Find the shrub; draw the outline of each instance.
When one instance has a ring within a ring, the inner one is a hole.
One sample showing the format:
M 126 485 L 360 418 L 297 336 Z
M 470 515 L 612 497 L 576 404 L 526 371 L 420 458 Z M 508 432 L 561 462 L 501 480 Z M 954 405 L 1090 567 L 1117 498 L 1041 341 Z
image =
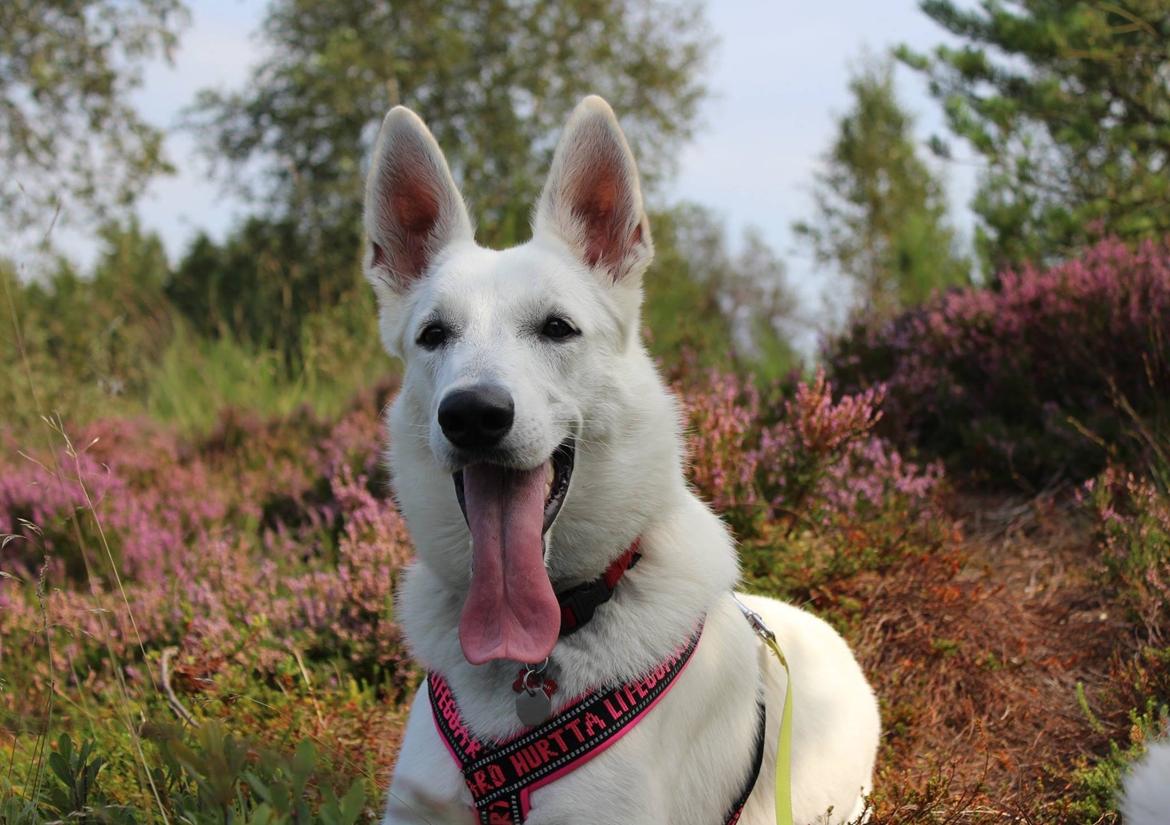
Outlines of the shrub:
M 958 289 L 889 321 L 861 318 L 826 348 L 832 377 L 846 393 L 880 385 L 887 389 L 883 431 L 903 446 L 915 445 L 948 460 L 948 465 L 987 483 L 1041 485 L 1062 477 L 1085 479 L 1099 473 L 1111 453 L 1131 462 L 1145 458 L 1143 443 L 1133 437 L 1135 419 L 1151 427 L 1166 427 L 1170 412 L 1170 246 L 1146 243 L 1132 250 L 1118 241 L 1105 241 L 1088 250 L 1080 258 L 1046 271 L 1030 269 L 1002 274 L 997 289 Z
M 1075 796 L 1070 805 L 1070 813 L 1080 822 L 1090 825 L 1115 820 L 1110 817 L 1115 814 L 1125 775 L 1145 752 L 1148 743 L 1157 740 L 1165 728 L 1167 708 L 1151 700 L 1143 710 L 1134 709 L 1129 712 L 1130 721 L 1128 743 L 1111 740 L 1106 754 L 1094 760 L 1087 760 L 1073 773 L 1072 780 Z
M 40 279 L 23 279 L 17 268 L 0 259 L 0 300 L 4 307 L 4 320 L 0 324 L 0 404 L 6 425 L 34 425 L 48 412 L 79 417 L 94 409 L 120 406 L 145 389 L 159 353 L 166 347 L 173 333 L 173 317 L 161 288 L 169 270 L 161 241 L 132 222 L 125 226 L 109 225 L 100 232 L 103 245 L 97 264 L 84 274 L 62 259 Z
M 735 530 L 752 576 L 767 578 L 772 588 L 785 592 L 807 588 L 816 578 L 888 563 L 902 551 L 912 536 L 918 544 L 933 529 L 943 472 L 940 464 L 921 465 L 906 460 L 889 442 L 873 433 L 882 416 L 883 391 L 877 387 L 833 400 L 833 387 L 821 371 L 809 382 L 798 384 L 789 398 L 775 387 L 766 399 L 749 379 L 711 370 L 704 381 L 679 387 L 691 426 L 689 476 L 699 492 Z
M 1095 517 L 1095 528 L 1105 564 L 1113 579 L 1121 588 L 1123 598 L 1135 612 L 1153 640 L 1162 644 L 1170 643 L 1170 510 L 1170 497 L 1151 480 L 1111 465 L 1099 477 L 1086 483 L 1089 504 Z
M 39 690 L 81 662 L 99 666 L 91 678 L 108 679 L 108 664 L 141 662 L 149 650 L 176 643 L 191 660 L 231 660 L 268 675 L 292 645 L 314 658 L 345 660 L 360 678 L 388 677 L 399 687 L 410 674 L 390 607 L 396 574 L 410 555 L 408 538 L 376 464 L 380 432 L 378 399 L 364 398 L 331 426 L 306 412 L 280 423 L 227 416 L 210 438 L 193 444 L 148 421 L 119 419 L 90 423 L 57 451 L 26 453 L 8 440 L 0 466 L 0 533 L 7 536 L 0 563 L 0 626 L 7 654 L 42 659 L 18 679 Z M 51 638 L 48 658 L 33 655 L 45 642 L 46 631 Z

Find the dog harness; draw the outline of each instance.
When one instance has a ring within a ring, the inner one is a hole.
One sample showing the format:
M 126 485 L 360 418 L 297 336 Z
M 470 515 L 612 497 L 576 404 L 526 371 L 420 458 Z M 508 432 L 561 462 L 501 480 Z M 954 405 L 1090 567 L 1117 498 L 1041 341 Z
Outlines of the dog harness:
M 688 664 L 701 636 L 701 626 L 688 643 L 650 673 L 614 688 L 584 695 L 545 723 L 497 745 L 478 740 L 463 721 L 448 683 L 436 673 L 428 674 L 428 690 L 436 729 L 462 773 L 482 825 L 521 825 L 529 813 L 531 793 L 591 760 L 635 727 L 668 691 Z M 759 705 L 754 760 L 745 786 L 724 820 L 727 825 L 737 823 L 758 776 L 764 751 L 765 710 L 762 701 Z
M 702 634 L 702 624 L 691 639 L 664 662 L 643 676 L 616 687 L 584 694 L 545 722 L 500 743 L 485 742 L 475 737 L 462 718 L 454 694 L 445 679 L 435 672 L 427 673 L 428 692 L 436 729 L 464 777 L 481 825 L 521 825 L 529 814 L 531 793 L 586 763 L 633 729 L 669 690 L 690 661 Z M 597 578 L 556 595 L 561 607 L 561 638 L 571 634 L 591 620 L 597 607 L 610 600 L 620 579 L 640 560 L 638 539 Z M 736 825 L 757 780 L 763 760 L 766 714 L 763 702 L 759 701 L 753 762 L 741 793 L 728 809 L 724 824 Z

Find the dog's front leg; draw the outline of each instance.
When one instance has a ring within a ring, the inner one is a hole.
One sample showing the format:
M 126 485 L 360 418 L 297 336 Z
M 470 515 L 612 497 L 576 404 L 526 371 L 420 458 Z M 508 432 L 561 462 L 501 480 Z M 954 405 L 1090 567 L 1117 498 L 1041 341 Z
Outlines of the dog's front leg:
M 644 775 L 645 768 L 632 765 L 626 759 L 610 760 L 611 751 L 582 769 L 535 792 L 532 798 L 532 806 L 525 825 L 670 825 L 667 815 L 669 809 L 659 790 L 649 776 Z
M 476 818 L 472 812 L 470 795 L 456 766 L 442 744 L 434 727 L 425 682 L 413 701 L 389 792 L 383 825 L 474 825 Z
M 590 799 L 571 803 L 534 806 L 526 820 L 526 825 L 670 825 L 661 806 L 653 804 L 645 798 L 616 798 L 607 790 L 595 792 Z

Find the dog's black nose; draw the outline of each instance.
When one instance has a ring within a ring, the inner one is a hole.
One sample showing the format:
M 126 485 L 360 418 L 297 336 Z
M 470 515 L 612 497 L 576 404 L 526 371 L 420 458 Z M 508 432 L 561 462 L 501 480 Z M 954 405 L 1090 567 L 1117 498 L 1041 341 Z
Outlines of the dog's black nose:
M 514 418 L 514 403 L 509 393 L 501 387 L 486 384 L 452 391 L 443 398 L 438 408 L 438 421 L 444 434 L 455 446 L 467 449 L 495 447 L 511 429 Z

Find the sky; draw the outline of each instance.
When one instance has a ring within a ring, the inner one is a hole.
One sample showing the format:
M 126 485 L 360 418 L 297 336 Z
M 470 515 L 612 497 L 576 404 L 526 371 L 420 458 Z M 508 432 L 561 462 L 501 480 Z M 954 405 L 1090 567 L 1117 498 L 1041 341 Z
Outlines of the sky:
M 848 76 L 867 52 L 879 55 L 900 42 L 924 50 L 944 40 L 944 33 L 918 10 L 916 0 L 825 0 L 821 2 L 709 0 L 706 14 L 718 41 L 707 80 L 712 96 L 703 109 L 698 137 L 680 154 L 678 178 L 662 194 L 662 200 L 690 199 L 715 209 L 737 240 L 748 226 L 757 228 L 787 263 L 789 281 L 812 313 L 833 312 L 843 293 L 831 273 L 820 271 L 806 249 L 793 242 L 791 223 L 812 216 L 811 189 L 823 156 L 834 136 L 835 120 L 848 110 Z M 135 101 L 147 119 L 167 129 L 176 126 L 180 112 L 201 88 L 236 89 L 243 83 L 261 48 L 255 34 L 266 4 L 258 0 L 190 0 L 192 17 L 172 66 L 152 63 Z M 220 238 L 246 210 L 209 177 L 206 161 L 197 155 L 192 137 L 172 128 L 165 145 L 178 174 L 153 182 L 139 209 L 145 226 L 160 233 L 173 260 L 178 258 L 198 229 Z M 940 112 L 921 79 L 900 67 L 896 78 L 903 104 L 917 116 L 920 140 L 944 131 Z M 942 168 L 959 231 L 970 237 L 972 218 L 967 206 L 975 184 L 973 168 L 954 163 Z M 84 264 L 95 256 L 93 243 L 71 232 L 56 235 L 69 254 Z

